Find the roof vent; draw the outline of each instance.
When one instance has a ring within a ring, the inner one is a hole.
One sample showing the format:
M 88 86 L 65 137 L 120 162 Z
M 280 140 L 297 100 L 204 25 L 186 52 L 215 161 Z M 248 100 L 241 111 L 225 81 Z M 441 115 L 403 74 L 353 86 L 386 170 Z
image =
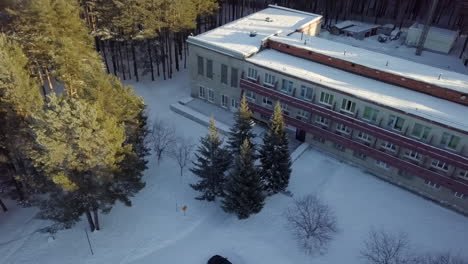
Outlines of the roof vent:
M 273 19 L 269 17 L 266 17 L 265 20 L 267 22 L 273 22 Z
M 249 36 L 251 37 L 255 37 L 257 34 L 258 33 L 254 30 L 252 31 L 250 31 Z

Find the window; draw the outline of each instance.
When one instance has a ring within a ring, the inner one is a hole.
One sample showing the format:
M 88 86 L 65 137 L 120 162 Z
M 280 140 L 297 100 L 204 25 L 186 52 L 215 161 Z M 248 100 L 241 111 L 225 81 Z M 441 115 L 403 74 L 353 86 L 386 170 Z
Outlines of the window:
M 338 124 L 336 127 L 336 131 L 346 134 L 350 134 L 351 133 L 351 129 L 345 125 L 343 124 Z
M 408 158 L 416 161 L 420 161 L 422 156 L 417 152 L 411 150 L 407 150 L 407 152 L 406 150 L 404 156 Z
M 263 97 L 263 100 L 262 101 L 264 106 L 271 108 L 272 108 L 273 104 L 273 101 L 268 97 Z
M 199 56 L 197 56 L 198 70 L 198 74 L 200 75 L 204 75 L 204 61 L 203 57 Z
M 310 113 L 301 109 L 300 109 L 297 111 L 296 118 L 303 121 L 308 121 L 310 116 Z
M 275 76 L 271 74 L 267 73 L 265 73 L 265 75 L 264 84 L 268 86 L 274 86 L 275 84 Z
M 455 136 L 444 132 L 442 136 L 441 143 L 441 144 L 447 148 L 455 150 L 460 141 L 460 137 Z
M 224 64 L 221 64 L 221 83 L 226 84 L 227 86 L 227 84 L 228 66 Z
M 208 101 L 210 102 L 214 102 L 214 91 L 212 89 L 208 89 Z
M 390 168 L 390 166 L 385 162 L 378 160 L 376 160 L 376 165 L 381 168 L 387 170 L 391 169 Z
M 248 73 L 247 77 L 250 79 L 257 80 L 257 70 L 253 68 L 248 67 L 250 68 L 248 68 Z
M 387 125 L 392 129 L 399 131 L 402 131 L 403 126 L 405 121 L 404 119 L 393 115 L 390 115 L 389 120 Z
M 256 98 L 256 96 L 254 92 L 250 91 L 246 91 L 246 98 L 248 101 L 255 102 Z
M 290 115 L 290 109 L 289 105 L 285 104 L 286 103 L 281 103 L 281 107 L 283 114 L 288 115 Z
M 466 180 L 468 180 L 468 171 L 462 170 L 459 172 L 459 177 L 464 178 Z
M 239 108 L 239 101 L 233 98 L 231 100 L 231 108 L 234 109 L 234 110 Z
M 222 107 L 227 108 L 228 106 L 228 97 L 226 95 L 222 95 Z
M 385 149 L 393 152 L 397 151 L 396 150 L 396 146 L 392 143 L 385 141 L 380 145 Z
M 199 88 L 199 98 L 204 98 L 206 97 L 205 88 L 201 86 Z
M 213 61 L 211 60 L 207 60 L 207 70 L 206 74 L 207 78 L 212 79 L 213 79 Z
M 350 113 L 354 113 L 355 111 L 356 103 L 351 101 L 347 99 L 343 99 L 341 107 L 341 110 Z
M 454 196 L 461 199 L 464 199 L 465 195 L 463 193 L 455 192 L 454 191 Z
M 366 160 L 367 157 L 368 156 L 363 153 L 358 151 L 354 151 L 353 154 L 353 156 L 362 160 Z
M 372 122 L 377 122 L 377 118 L 379 113 L 379 110 L 366 106 L 364 110 L 363 117 L 363 119 Z
M 444 171 L 448 171 L 449 167 L 447 163 L 437 160 L 433 159 L 431 163 L 431 166 L 435 168 L 440 169 Z
M 345 147 L 342 145 L 337 143 L 333 143 L 335 144 L 333 145 L 335 149 L 336 149 L 343 152 L 344 150 L 345 152 Z
M 236 68 L 231 68 L 231 87 L 237 88 L 238 86 L 238 69 Z
M 411 133 L 412 136 L 419 139 L 427 140 L 430 132 L 431 130 L 431 128 L 424 126 L 420 124 L 416 123 L 413 128 L 412 132 Z
M 329 122 L 330 121 L 326 118 L 322 116 L 317 115 L 316 118 L 315 122 L 324 126 L 328 126 Z
M 288 80 L 283 79 L 282 81 L 282 85 L 281 90 L 282 91 L 285 93 L 291 94 L 293 89 L 293 82 Z
M 333 95 L 325 92 L 321 92 L 320 101 L 322 103 L 328 105 L 332 105 L 333 101 L 333 97 L 334 97 Z
M 360 139 L 367 142 L 371 142 L 372 140 L 372 136 L 370 136 L 370 135 L 363 132 L 359 131 L 358 135 L 356 136 Z
M 313 89 L 309 87 L 307 87 L 303 85 L 301 85 L 300 96 L 302 99 L 310 101 L 312 100 Z
M 427 181 L 426 179 L 425 183 L 430 187 L 435 189 L 439 189 L 440 187 L 440 185 L 436 183 L 434 183 L 430 181 Z
M 325 143 L 325 139 L 323 137 L 316 135 L 314 135 L 312 139 L 321 143 Z

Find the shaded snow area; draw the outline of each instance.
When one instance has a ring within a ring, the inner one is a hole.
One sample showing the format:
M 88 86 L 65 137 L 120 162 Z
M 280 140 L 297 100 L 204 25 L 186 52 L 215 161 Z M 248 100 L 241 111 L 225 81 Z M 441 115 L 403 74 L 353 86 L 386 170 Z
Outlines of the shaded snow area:
M 71 229 L 57 232 L 55 240 L 48 242 L 48 235 L 31 232 L 44 226 L 44 222 L 32 218 L 36 210 L 16 208 L 10 203 L 11 211 L 6 214 L 0 213 L 0 263 L 12 264 L 21 263 L 74 264 L 155 264 L 205 264 L 208 258 L 215 254 L 227 256 L 233 264 L 281 264 L 340 263 L 355 264 L 362 263 L 359 254 L 363 241 L 371 227 L 407 232 L 418 251 L 435 250 L 450 250 L 454 253 L 467 254 L 466 237 L 468 230 L 468 218 L 464 217 L 378 179 L 322 153 L 309 149 L 295 161 L 289 189 L 296 198 L 316 191 L 334 209 L 337 216 L 339 231 L 330 245 L 329 252 L 323 256 L 308 256 L 301 251 L 286 228 L 283 213 L 285 209 L 292 202 L 292 198 L 281 194 L 268 198 L 262 212 L 240 222 L 235 216 L 224 213 L 218 203 L 209 203 L 195 200 L 196 193 L 187 185 L 195 179 L 188 170 L 183 177 L 179 176 L 178 167 L 174 161 L 165 158 L 158 167 L 153 156 L 145 176 L 146 186 L 133 200 L 133 207 L 128 208 L 118 203 L 109 214 L 101 217 L 102 231 L 89 234 L 94 251 L 91 255 L 84 231 L 87 225 L 85 219 Z M 137 93 L 145 98 L 150 118 L 160 117 L 174 124 L 178 135 L 192 138 L 194 142 L 208 131 L 205 127 L 171 111 L 168 106 L 189 95 L 188 74 L 183 72 L 175 75 L 174 80 L 151 82 L 142 82 L 135 84 Z M 178 208 L 184 205 L 189 206 L 185 216 L 180 209 L 176 210 L 176 204 Z

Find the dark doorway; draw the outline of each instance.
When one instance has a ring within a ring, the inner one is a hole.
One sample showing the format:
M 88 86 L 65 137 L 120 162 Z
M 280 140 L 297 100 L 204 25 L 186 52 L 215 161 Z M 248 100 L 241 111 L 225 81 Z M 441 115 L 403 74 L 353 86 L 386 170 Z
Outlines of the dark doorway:
M 305 131 L 298 128 L 296 130 L 296 139 L 299 141 L 304 142 L 305 140 L 306 133 Z

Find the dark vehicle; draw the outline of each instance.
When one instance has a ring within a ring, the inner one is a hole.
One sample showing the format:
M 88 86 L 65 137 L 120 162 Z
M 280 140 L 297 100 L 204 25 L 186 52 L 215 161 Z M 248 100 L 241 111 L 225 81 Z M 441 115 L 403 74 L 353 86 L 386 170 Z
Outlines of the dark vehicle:
M 216 255 L 212 257 L 208 260 L 207 264 L 232 264 L 231 262 L 227 260 L 228 259 L 218 255 Z

